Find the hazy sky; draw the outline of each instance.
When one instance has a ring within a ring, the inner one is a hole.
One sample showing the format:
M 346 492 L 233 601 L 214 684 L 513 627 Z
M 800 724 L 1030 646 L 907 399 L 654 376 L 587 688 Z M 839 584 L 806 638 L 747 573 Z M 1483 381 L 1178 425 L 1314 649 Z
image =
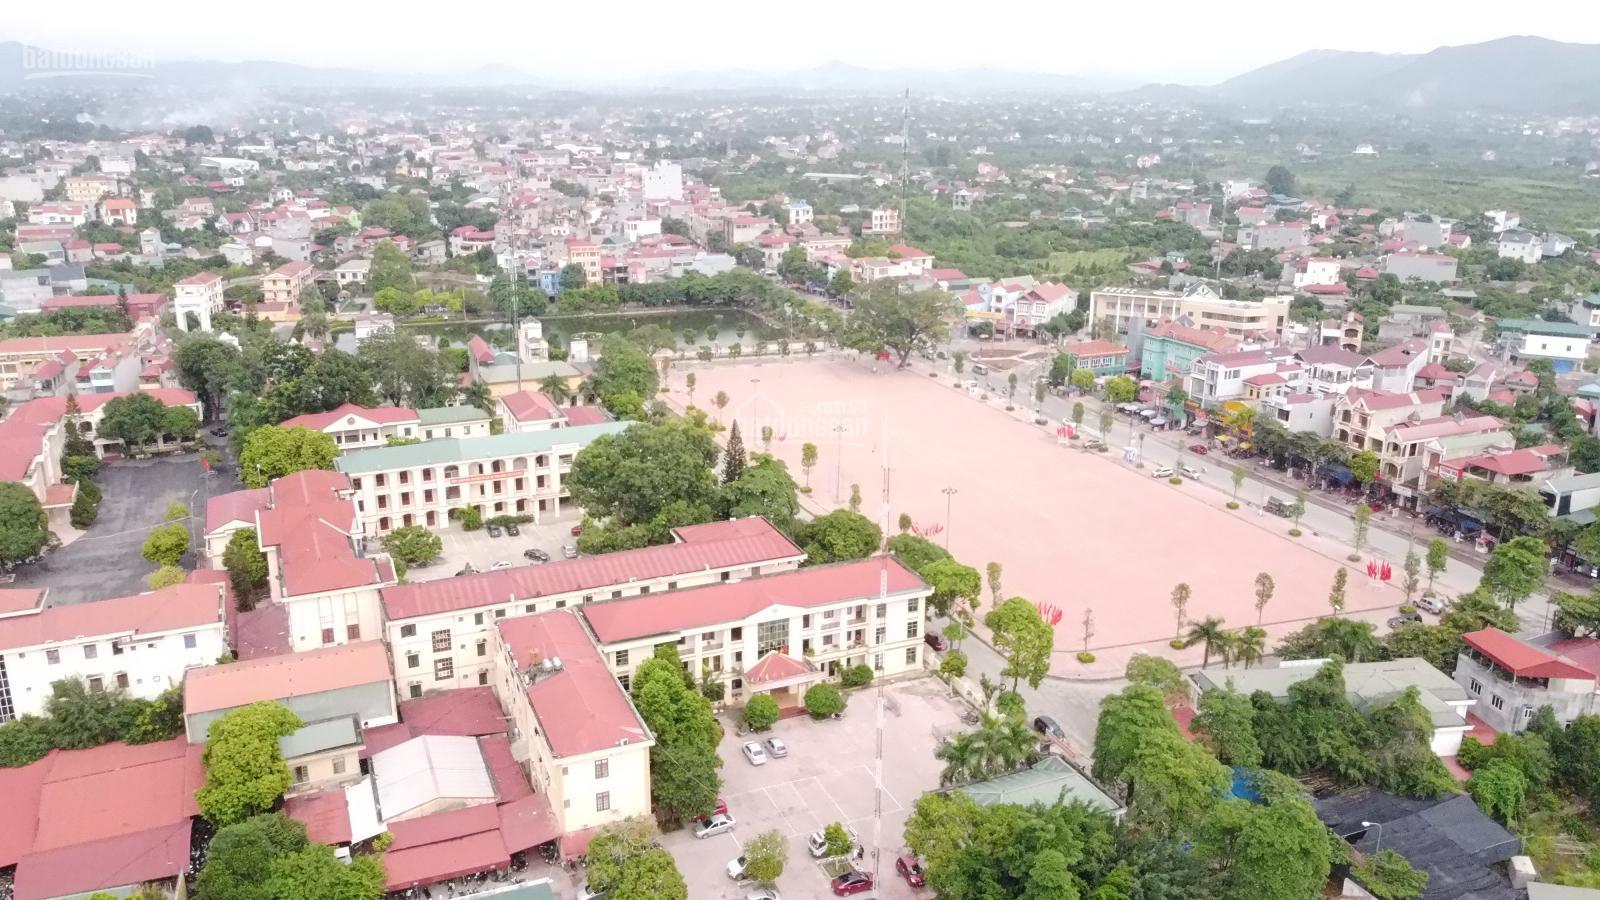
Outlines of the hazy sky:
M 825 0 L 780 4 L 727 0 L 572 2 L 568 0 L 354 3 L 347 0 L 285 0 L 244 8 L 193 0 L 160 0 L 135 11 L 123 0 L 77 0 L 68 16 L 52 4 L 12 2 L 0 30 L 0 40 L 15 40 L 61 51 L 124 52 L 169 58 L 257 59 L 380 70 L 435 70 L 499 63 L 539 74 L 631 78 L 656 72 L 737 68 L 790 70 L 837 60 L 872 67 L 991 68 L 1204 84 L 1311 48 L 1411 52 L 1528 32 L 1569 41 L 1600 43 L 1600 20 L 1590 0 L 1548 0 L 1530 17 L 1490 16 L 1435 4 L 1389 3 L 1376 15 L 1357 6 L 1287 4 L 1279 0 L 1092 2 L 1013 0 L 864 3 L 859 0 Z

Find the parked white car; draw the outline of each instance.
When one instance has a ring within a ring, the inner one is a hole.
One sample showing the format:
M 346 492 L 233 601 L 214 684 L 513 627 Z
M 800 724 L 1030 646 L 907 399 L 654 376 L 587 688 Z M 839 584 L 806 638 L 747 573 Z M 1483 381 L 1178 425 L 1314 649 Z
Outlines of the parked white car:
M 696 821 L 693 827 L 694 838 L 702 839 L 731 831 L 737 822 L 732 816 L 724 814 L 717 814 L 705 819 Z
M 1198 468 L 1187 465 L 1183 465 L 1180 470 L 1182 475 L 1186 478 L 1193 480 L 1198 480 L 1204 471 L 1204 468 Z
M 813 858 L 822 858 L 827 855 L 827 842 L 824 832 L 819 830 L 808 835 L 808 849 Z M 851 826 L 844 826 L 852 844 L 852 851 L 859 846 L 859 833 Z
M 1170 467 L 1159 467 L 1152 471 L 1151 478 L 1171 478 L 1174 474 L 1174 470 Z
M 1429 595 L 1424 595 L 1415 604 L 1418 609 L 1437 615 L 1442 615 L 1445 611 L 1446 607 L 1443 601 L 1437 597 Z
M 764 765 L 768 761 L 768 757 L 764 749 L 760 743 L 751 741 L 742 745 L 742 752 L 751 765 L 758 766 Z

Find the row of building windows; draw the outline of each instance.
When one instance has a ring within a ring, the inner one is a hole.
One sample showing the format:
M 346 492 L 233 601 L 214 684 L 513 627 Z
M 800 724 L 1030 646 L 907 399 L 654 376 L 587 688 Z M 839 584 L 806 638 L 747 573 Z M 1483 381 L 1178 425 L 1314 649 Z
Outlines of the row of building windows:
M 52 648 L 44 650 L 47 664 L 53 665 L 60 664 L 62 658 L 60 648 Z M 85 644 L 83 648 L 83 659 L 88 660 L 94 660 L 98 658 L 98 644 Z M 184 649 L 195 649 L 197 645 L 197 636 L 193 634 L 182 635 Z M 112 655 L 122 655 L 125 651 L 124 645 L 112 642 Z M 129 645 L 125 648 L 129 651 L 137 650 L 136 645 Z M 156 647 L 156 643 L 151 643 L 147 646 L 152 649 Z

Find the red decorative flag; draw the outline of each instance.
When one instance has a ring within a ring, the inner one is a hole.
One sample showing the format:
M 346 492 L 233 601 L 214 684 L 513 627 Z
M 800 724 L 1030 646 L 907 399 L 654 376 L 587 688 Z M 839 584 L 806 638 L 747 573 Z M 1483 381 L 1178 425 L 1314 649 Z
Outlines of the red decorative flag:
M 1378 576 L 1376 562 L 1369 560 L 1366 567 L 1368 578 L 1374 578 Z

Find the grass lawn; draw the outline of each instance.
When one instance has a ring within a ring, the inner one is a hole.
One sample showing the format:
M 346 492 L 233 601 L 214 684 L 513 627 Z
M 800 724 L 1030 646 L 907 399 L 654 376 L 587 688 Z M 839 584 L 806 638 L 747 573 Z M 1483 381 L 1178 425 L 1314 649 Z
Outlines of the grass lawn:
M 1110 268 L 1118 267 L 1138 257 L 1136 248 L 1106 248 L 1091 250 L 1061 251 L 1051 254 L 1045 262 L 1050 271 L 1069 275 L 1086 268 L 1096 267 L 1103 272 Z
M 1558 804 L 1553 808 L 1540 810 L 1529 814 L 1517 830 L 1524 840 L 1524 849 L 1530 855 L 1542 880 L 1578 887 L 1600 887 L 1600 836 L 1593 827 L 1576 809 L 1563 807 Z
M 1269 166 L 1279 161 L 1296 174 L 1300 194 L 1330 200 L 1345 187 L 1354 185 L 1357 205 L 1368 207 L 1406 209 L 1471 220 L 1489 209 L 1502 208 L 1519 211 L 1525 220 L 1541 227 L 1574 233 L 1600 228 L 1600 178 L 1584 178 L 1578 169 L 1522 165 L 1510 162 L 1439 162 L 1395 155 L 1374 159 L 1332 154 L 1317 160 L 1278 160 L 1256 155 L 1213 169 L 1211 177 L 1262 177 Z

